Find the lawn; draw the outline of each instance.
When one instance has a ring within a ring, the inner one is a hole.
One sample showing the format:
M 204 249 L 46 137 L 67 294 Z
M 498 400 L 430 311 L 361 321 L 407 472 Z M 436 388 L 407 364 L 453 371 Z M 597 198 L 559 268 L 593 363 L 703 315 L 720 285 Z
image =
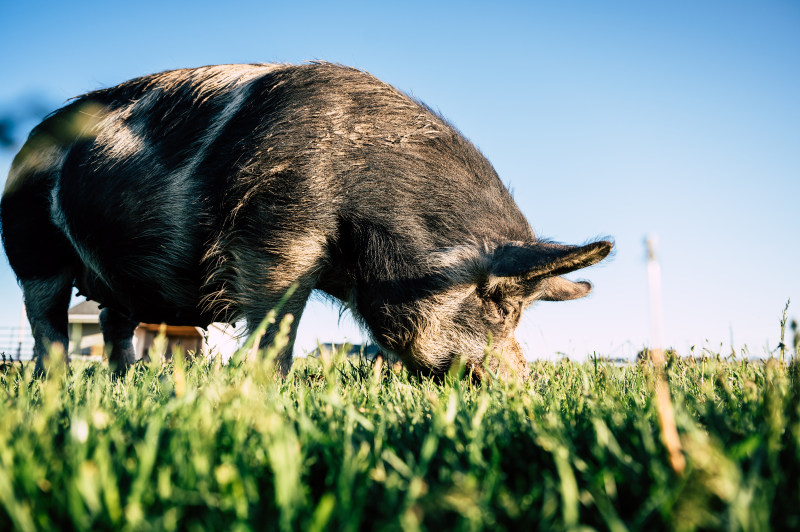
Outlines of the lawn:
M 655 372 L 650 362 L 618 366 L 599 359 L 586 362 L 534 362 L 532 379 L 524 383 L 494 381 L 476 384 L 455 374 L 441 382 L 413 377 L 399 368 L 352 358 L 299 359 L 286 379 L 275 377 L 268 353 L 255 361 L 187 363 L 181 356 L 136 367 L 123 378 L 113 377 L 104 364 L 53 368 L 46 379 L 33 379 L 31 366 L 7 365 L 0 375 L 0 529 L 263 530 L 523 530 L 800 529 L 800 365 L 720 357 L 668 357 L 667 375 L 686 469 L 674 472 L 661 436 L 654 399 Z

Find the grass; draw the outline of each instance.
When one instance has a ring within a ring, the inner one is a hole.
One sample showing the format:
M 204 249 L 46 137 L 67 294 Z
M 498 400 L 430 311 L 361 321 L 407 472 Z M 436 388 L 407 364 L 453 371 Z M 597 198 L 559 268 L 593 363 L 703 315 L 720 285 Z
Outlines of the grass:
M 670 357 L 667 370 L 686 467 L 682 474 L 674 473 L 660 436 L 653 395 L 654 371 L 648 364 L 616 366 L 601 360 L 578 364 L 569 361 L 533 363 L 534 378 L 527 383 L 497 382 L 480 385 L 449 377 L 443 382 L 412 378 L 399 369 L 346 358 L 297 360 L 288 379 L 276 378 L 268 358 L 235 364 L 187 363 L 179 355 L 172 361 L 138 367 L 123 378 L 113 378 L 105 366 L 73 364 L 70 369 L 54 367 L 45 380 L 32 379 L 31 367 L 8 366 L 0 376 L 0 529 L 261 530 L 356 530 L 361 529 L 446 530 L 595 529 L 599 530 L 792 529 L 800 528 L 800 365 L 713 357 L 698 359 Z

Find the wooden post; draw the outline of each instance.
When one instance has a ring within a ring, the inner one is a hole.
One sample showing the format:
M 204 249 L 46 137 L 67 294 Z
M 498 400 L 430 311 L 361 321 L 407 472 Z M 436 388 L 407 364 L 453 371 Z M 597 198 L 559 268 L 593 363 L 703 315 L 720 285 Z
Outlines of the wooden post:
M 655 237 L 649 236 L 646 240 L 646 244 L 648 259 L 648 277 L 651 321 L 651 347 L 649 351 L 655 371 L 655 391 L 656 405 L 662 440 L 668 452 L 671 466 L 676 473 L 681 474 L 685 468 L 685 459 L 682 452 L 682 448 L 675 423 L 673 406 L 671 401 L 665 367 L 665 358 L 662 348 L 661 278 L 660 266 L 655 255 Z

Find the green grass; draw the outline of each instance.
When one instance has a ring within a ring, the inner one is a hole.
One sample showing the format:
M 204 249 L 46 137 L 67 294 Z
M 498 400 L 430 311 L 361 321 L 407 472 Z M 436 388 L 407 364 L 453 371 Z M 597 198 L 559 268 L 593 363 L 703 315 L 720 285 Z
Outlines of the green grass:
M 536 377 L 524 384 L 499 382 L 477 385 L 450 377 L 441 383 L 411 378 L 403 371 L 352 360 L 298 360 L 287 380 L 276 378 L 268 361 L 229 365 L 185 363 L 178 357 L 174 362 L 137 367 L 124 378 L 112 378 L 105 366 L 73 364 L 68 371 L 55 367 L 44 381 L 31 378 L 31 368 L 7 367 L 0 377 L 0 529 L 36 529 L 340 530 L 374 529 L 473 530 L 596 529 L 600 530 L 793 529 L 800 527 L 800 367 L 713 357 L 695 360 L 672 358 L 667 368 L 686 465 L 683 475 L 673 471 L 661 441 L 653 399 L 654 372 L 648 364 L 617 367 L 606 363 L 539 362 L 532 365 Z

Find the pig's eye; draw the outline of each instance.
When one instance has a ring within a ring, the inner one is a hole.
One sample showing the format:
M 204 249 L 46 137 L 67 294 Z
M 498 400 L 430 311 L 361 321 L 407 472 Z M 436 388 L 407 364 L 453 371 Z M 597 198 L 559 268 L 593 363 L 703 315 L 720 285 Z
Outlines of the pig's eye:
M 488 302 L 496 311 L 503 320 L 514 313 L 516 309 L 516 305 L 512 302 L 509 301 L 498 294 L 499 295 L 493 295 L 488 298 Z
M 500 310 L 504 317 L 507 316 L 511 315 L 515 312 L 516 308 L 517 307 L 513 304 L 508 302 L 504 302 L 499 306 Z

